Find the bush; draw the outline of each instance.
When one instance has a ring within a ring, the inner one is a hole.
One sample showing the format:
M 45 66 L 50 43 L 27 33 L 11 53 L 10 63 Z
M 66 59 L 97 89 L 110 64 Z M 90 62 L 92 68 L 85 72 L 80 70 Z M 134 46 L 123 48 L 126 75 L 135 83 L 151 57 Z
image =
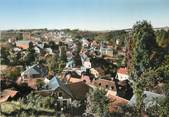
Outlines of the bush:
M 13 67 L 11 68 L 10 69 L 9 67 L 8 72 L 4 73 L 4 75 L 5 77 L 15 81 L 17 78 L 18 76 L 19 78 L 21 70 L 19 68 Z

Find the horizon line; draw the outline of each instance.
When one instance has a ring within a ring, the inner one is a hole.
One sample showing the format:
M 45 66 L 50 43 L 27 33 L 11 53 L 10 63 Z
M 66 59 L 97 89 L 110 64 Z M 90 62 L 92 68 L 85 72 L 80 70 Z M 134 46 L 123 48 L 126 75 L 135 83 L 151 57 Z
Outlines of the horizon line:
M 87 29 L 73 28 L 11 28 L 7 29 L 0 29 L 0 31 L 4 31 L 17 30 L 45 30 L 43 29 L 50 30 L 66 30 L 67 29 L 72 30 L 87 31 L 96 32 L 94 31 L 98 32 L 97 31 L 99 32 L 106 31 L 111 31 L 126 30 L 130 30 L 133 28 L 124 28 L 114 29 L 110 29 L 100 30 L 102 29 L 95 30 Z M 153 29 L 168 28 L 169 28 L 169 26 L 161 26 L 157 27 L 153 27 Z

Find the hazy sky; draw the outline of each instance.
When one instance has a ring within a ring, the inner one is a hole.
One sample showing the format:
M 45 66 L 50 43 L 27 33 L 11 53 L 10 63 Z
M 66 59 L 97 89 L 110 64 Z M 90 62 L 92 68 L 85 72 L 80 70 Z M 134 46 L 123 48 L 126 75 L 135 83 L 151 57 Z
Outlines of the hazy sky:
M 73 29 L 92 30 L 111 30 L 118 29 L 131 28 L 136 21 L 145 19 L 152 23 L 153 27 L 169 26 L 169 0 L 0 0 L 0 29 L 8 29 L 41 28 L 58 29 L 69 28 Z

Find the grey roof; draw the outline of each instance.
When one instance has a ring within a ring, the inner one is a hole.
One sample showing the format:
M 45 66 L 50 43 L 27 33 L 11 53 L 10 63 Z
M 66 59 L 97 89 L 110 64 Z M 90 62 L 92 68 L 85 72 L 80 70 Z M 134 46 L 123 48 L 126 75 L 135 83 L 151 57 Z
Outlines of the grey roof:
M 53 53 L 52 49 L 50 48 L 45 48 L 45 51 L 51 54 Z
M 45 68 L 41 67 L 39 66 L 41 65 L 36 64 L 28 68 L 23 72 L 22 71 L 22 75 L 39 75 L 43 76 L 47 75 L 47 70 Z
M 25 44 L 30 45 L 28 44 L 32 41 L 28 40 L 18 40 L 20 41 L 16 41 L 16 45 Z
M 67 86 L 58 78 L 55 76 L 49 81 L 48 85 L 48 89 L 51 90 L 57 90 L 55 89 L 59 88 L 65 92 L 69 95 L 73 97 L 71 92 Z
M 38 47 L 41 49 L 45 48 L 44 47 L 44 43 L 40 44 L 37 44 L 37 48 Z
M 40 53 L 40 49 L 38 47 L 34 47 L 34 49 L 36 53 Z
M 54 90 L 58 88 L 60 86 L 60 82 L 59 79 L 54 76 L 49 82 L 48 85 L 48 89 Z
M 143 103 L 144 103 L 146 108 L 150 107 L 154 105 L 155 105 L 157 100 L 166 97 L 163 95 L 159 94 L 148 91 L 144 91 L 145 98 L 144 96 Z M 136 104 L 136 97 L 134 94 L 133 96 L 130 100 L 128 104 L 130 106 L 135 106 Z

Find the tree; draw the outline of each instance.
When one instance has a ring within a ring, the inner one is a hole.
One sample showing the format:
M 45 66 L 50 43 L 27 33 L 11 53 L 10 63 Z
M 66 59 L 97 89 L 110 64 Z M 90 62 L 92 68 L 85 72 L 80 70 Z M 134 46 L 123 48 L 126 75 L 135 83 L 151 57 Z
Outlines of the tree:
M 56 62 L 57 60 L 55 55 L 49 55 L 48 57 L 47 55 L 46 61 L 49 72 L 49 73 L 55 70 L 56 64 Z
M 4 76 L 10 79 L 11 80 L 15 81 L 17 78 L 18 76 L 19 78 L 21 70 L 19 68 L 15 67 L 10 67 L 8 70 L 8 72 L 6 72 L 5 71 Z
M 165 48 L 169 48 L 169 31 L 162 30 L 158 30 L 156 33 L 156 40 L 159 47 Z
M 0 61 L 1 59 L 0 63 L 3 64 L 9 64 L 9 60 L 8 57 L 9 53 L 9 49 L 4 47 L 2 47 L 1 50 L 1 57 Z
M 9 64 L 13 66 L 14 66 L 18 64 L 18 61 L 19 60 L 18 56 L 19 58 L 18 53 L 13 51 L 14 50 L 9 50 L 9 56 L 8 54 Z
M 22 33 L 16 33 L 16 40 L 22 40 L 23 38 L 23 37 Z
M 165 92 L 164 93 L 166 97 L 162 100 L 158 100 L 158 103 L 156 104 L 157 108 L 156 106 L 155 110 L 152 110 L 152 107 L 149 113 L 152 114 L 154 113 L 155 114 L 158 116 L 161 115 L 161 117 L 166 116 L 169 114 L 168 106 L 169 104 L 169 87 L 168 88 L 169 84 L 169 63 L 165 63 L 168 62 L 169 57 L 168 57 L 161 66 L 155 69 L 149 69 L 147 70 L 143 73 L 142 74 L 137 82 L 135 82 L 134 86 L 135 91 L 134 93 L 136 94 L 137 108 L 141 110 L 143 107 L 142 108 L 142 103 L 143 95 L 142 94 L 144 90 L 147 90 L 154 91 L 155 87 L 158 86 L 159 83 L 163 83 L 165 85 L 162 88 L 163 91 L 161 93 Z M 153 112 L 155 111 L 156 113 Z
M 143 92 L 145 90 L 153 90 L 154 87 L 158 81 L 159 78 L 164 78 L 164 77 L 160 75 L 165 74 L 167 73 L 163 73 L 164 67 L 161 71 L 162 67 L 160 67 L 162 61 L 160 60 L 163 58 L 159 53 L 159 48 L 156 42 L 156 40 L 154 32 L 152 26 L 146 21 L 141 21 L 143 22 L 138 22 L 133 26 L 132 33 L 132 37 L 129 42 L 130 42 L 129 48 L 131 53 L 130 58 L 131 58 L 131 62 L 129 66 L 128 64 L 131 78 L 134 80 L 133 87 L 135 96 L 136 94 L 136 99 L 137 109 L 138 113 L 141 113 L 142 108 Z
M 54 49 L 58 49 L 58 47 L 54 41 L 49 41 L 49 47 L 53 50 Z
M 35 111 L 42 108 L 45 109 L 50 109 L 54 108 L 54 97 L 48 96 L 44 97 L 38 94 L 35 94 L 31 92 L 30 94 L 26 96 L 24 102 L 27 106 L 27 108 L 31 108 Z
M 87 107 L 86 111 L 87 113 L 91 113 L 97 116 L 103 116 L 103 114 L 108 113 L 108 109 L 109 99 L 104 95 L 106 95 L 106 91 L 102 89 L 97 89 L 92 91 L 91 89 L 87 97 Z
M 29 46 L 26 57 L 25 56 L 25 61 L 26 65 L 32 65 L 35 60 L 36 56 L 33 44 L 31 41 L 29 44 Z
M 155 66 L 153 62 L 155 62 L 154 61 L 151 56 L 152 56 L 154 51 L 156 50 L 157 46 L 155 38 L 155 35 L 152 26 L 146 21 L 141 21 L 143 22 L 138 22 L 133 26 L 132 33 L 132 37 L 130 41 L 129 41 L 131 45 L 129 45 L 130 49 L 129 47 L 132 56 L 130 56 L 131 60 L 131 61 L 130 65 L 128 65 L 131 77 L 134 82 L 134 86 L 133 87 L 135 96 L 136 94 L 137 108 L 138 112 L 141 113 L 142 98 L 142 94 L 144 90 L 144 84 L 140 83 L 145 81 L 141 79 L 141 75 L 148 69 L 156 67 Z M 131 46 L 133 47 L 130 47 Z
M 132 52 L 132 58 L 131 56 L 132 62 L 131 61 L 132 67 L 131 65 L 129 69 L 132 69 L 131 75 L 133 79 L 134 80 L 138 79 L 143 72 L 147 69 L 151 67 L 154 67 L 153 63 L 153 59 L 151 59 L 151 56 L 157 47 L 156 41 L 155 39 L 155 35 L 153 30 L 151 24 L 150 24 L 146 21 L 141 21 L 143 22 L 138 22 L 133 26 L 132 33 Z

